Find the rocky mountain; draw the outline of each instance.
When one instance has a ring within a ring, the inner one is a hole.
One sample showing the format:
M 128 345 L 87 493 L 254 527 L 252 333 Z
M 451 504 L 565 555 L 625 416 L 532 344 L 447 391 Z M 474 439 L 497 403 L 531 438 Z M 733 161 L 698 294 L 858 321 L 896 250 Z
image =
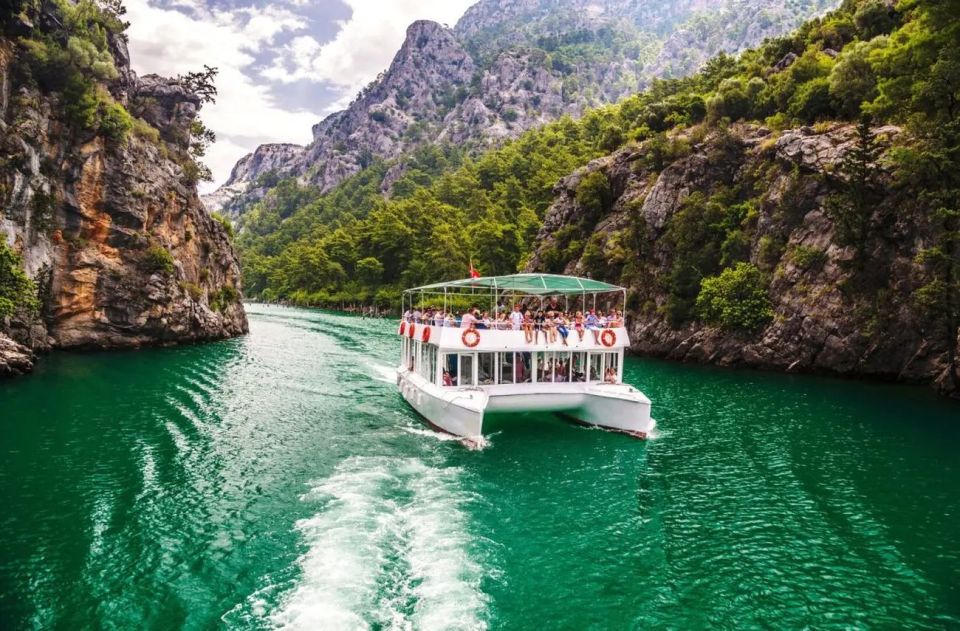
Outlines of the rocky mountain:
M 203 199 L 209 209 L 228 212 L 235 217 L 269 189 L 259 179 L 296 177 L 325 191 L 370 165 L 374 159 L 394 160 L 427 143 L 452 143 L 478 152 L 564 115 L 578 116 L 588 107 L 611 103 L 637 91 L 656 77 L 690 74 L 716 52 L 736 52 L 794 28 L 799 22 L 837 3 L 833 0 L 801 0 L 784 5 L 766 0 L 728 0 L 722 3 L 684 0 L 482 0 L 469 9 L 453 30 L 425 20 L 412 24 L 390 67 L 358 95 L 346 110 L 331 115 L 313 128 L 313 140 L 306 148 L 266 146 L 243 158 L 223 187 Z
M 0 337 L 0 374 L 29 370 L 30 351 L 54 348 L 118 348 L 216 339 L 245 333 L 248 325 L 240 299 L 240 270 L 226 229 L 205 211 L 196 193 L 196 164 L 190 157 L 191 130 L 204 99 L 184 81 L 151 76 L 137 77 L 130 69 L 121 22 L 98 4 L 26 3 L 0 19 L 0 240 L 0 261 L 16 261 L 12 269 L 0 271 L 16 280 L 20 264 L 27 274 L 19 281 L 20 292 L 0 310 L 0 330 L 18 343 Z M 18 283 L 7 283 L 0 291 L 14 291 Z
M 851 124 L 835 123 L 820 129 L 804 127 L 778 133 L 751 123 L 699 138 L 686 131 L 674 139 L 680 149 L 659 166 L 650 143 L 626 148 L 592 162 L 561 181 L 536 241 L 538 245 L 527 269 L 559 271 L 628 283 L 628 326 L 635 352 L 678 360 L 782 370 L 870 376 L 894 380 L 949 383 L 950 343 L 917 305 L 915 297 L 923 279 L 918 254 L 934 240 L 916 194 L 909 187 L 895 186 L 884 153 L 904 132 L 892 125 L 872 129 L 877 149 L 867 166 L 883 193 L 871 200 L 871 230 L 861 253 L 839 234 L 836 208 L 841 199 L 839 192 L 851 185 L 845 162 L 860 147 L 857 129 Z M 724 318 L 742 318 L 752 305 L 751 287 L 736 286 L 730 314 L 720 315 L 721 325 L 702 316 L 711 309 L 701 300 L 693 304 L 702 280 L 741 259 L 744 283 L 756 285 L 760 305 L 769 298 L 769 306 L 757 308 L 757 326 L 744 330 L 722 326 Z M 600 182 L 605 193 L 601 207 L 591 205 L 579 190 Z

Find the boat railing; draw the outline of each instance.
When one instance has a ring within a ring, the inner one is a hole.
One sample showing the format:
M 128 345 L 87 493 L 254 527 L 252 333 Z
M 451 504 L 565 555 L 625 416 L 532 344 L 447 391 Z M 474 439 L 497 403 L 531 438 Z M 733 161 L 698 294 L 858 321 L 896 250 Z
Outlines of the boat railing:
M 526 331 L 510 329 L 463 328 L 420 324 L 401 321 L 398 331 L 400 335 L 415 340 L 448 349 L 484 351 L 499 350 L 525 351 L 544 350 L 615 350 L 629 346 L 629 337 L 626 329 L 622 326 L 611 328 L 589 329 L 578 330 L 572 328 L 567 330 L 566 343 L 558 331 L 553 337 L 546 330 L 534 331 L 530 342 Z

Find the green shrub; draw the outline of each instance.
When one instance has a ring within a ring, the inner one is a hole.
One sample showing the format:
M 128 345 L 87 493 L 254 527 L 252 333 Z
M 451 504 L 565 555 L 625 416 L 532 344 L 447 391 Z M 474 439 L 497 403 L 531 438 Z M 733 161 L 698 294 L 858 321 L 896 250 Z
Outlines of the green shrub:
M 35 284 L 27 275 L 23 269 L 21 257 L 14 252 L 5 242 L 6 241 L 0 238 L 0 318 L 4 318 L 20 313 L 25 315 L 32 316 L 38 313 L 40 305 Z
M 132 117 L 131 133 L 135 136 L 159 145 L 161 140 L 159 131 L 154 127 L 142 119 L 137 117 Z
M 513 109 L 508 109 L 503 112 L 502 115 L 503 120 L 507 122 L 514 122 L 520 117 L 517 111 Z
M 170 252 L 164 247 L 160 245 L 152 245 L 146 250 L 144 262 L 145 266 L 149 271 L 161 273 L 168 275 L 172 274 L 174 270 L 174 260 Z
M 199 302 L 202 298 L 204 293 L 203 288 L 196 284 L 186 281 L 182 281 L 179 286 L 196 302 Z
M 100 130 L 109 138 L 115 141 L 123 141 L 133 126 L 133 118 L 122 105 L 110 99 L 111 100 L 101 100 L 99 104 L 100 110 Z
M 702 279 L 700 294 L 696 302 L 697 311 L 705 322 L 717 325 L 724 329 L 750 331 L 759 329 L 772 319 L 773 314 L 766 288 L 767 280 L 763 273 L 753 265 L 748 263 L 738 263 L 735 267 L 725 269 L 720 275 Z
M 825 251 L 819 248 L 799 245 L 792 249 L 791 258 L 795 265 L 800 268 L 805 270 L 810 269 L 817 269 L 823 266 L 826 262 L 828 257 Z
M 210 214 L 213 219 L 222 226 L 229 237 L 232 238 L 234 235 L 234 229 L 232 224 L 230 220 L 225 216 L 220 213 L 216 212 L 211 212 Z
M 240 296 L 238 291 L 233 286 L 225 285 L 213 293 L 210 298 L 210 308 L 218 312 L 221 312 L 231 305 L 238 301 Z

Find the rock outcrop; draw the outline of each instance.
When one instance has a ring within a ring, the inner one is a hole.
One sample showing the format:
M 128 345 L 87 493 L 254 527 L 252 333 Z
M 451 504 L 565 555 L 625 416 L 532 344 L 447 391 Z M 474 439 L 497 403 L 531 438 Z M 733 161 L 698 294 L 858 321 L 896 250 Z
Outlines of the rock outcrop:
M 370 164 L 375 159 L 394 160 L 427 143 L 447 143 L 479 152 L 564 115 L 578 116 L 587 108 L 614 102 L 636 91 L 660 75 L 678 76 L 693 72 L 712 55 L 721 51 L 734 53 L 784 32 L 815 13 L 837 4 L 836 0 L 802 0 L 787 7 L 768 0 L 750 0 L 709 5 L 701 0 L 666 1 L 610 0 L 481 0 L 469 9 L 453 29 L 423 20 L 409 26 L 405 41 L 388 69 L 358 95 L 346 110 L 332 114 L 313 128 L 313 142 L 305 148 L 264 146 L 242 159 L 225 185 L 203 199 L 209 210 L 225 211 L 235 218 L 267 193 L 262 181 L 293 177 L 326 191 Z M 389 171 L 395 180 L 403 165 Z
M 883 192 L 873 212 L 873 233 L 866 244 L 865 265 L 855 265 L 855 249 L 840 240 L 830 213 L 843 180 L 842 161 L 856 141 L 856 129 L 839 123 L 824 129 L 800 128 L 777 135 L 764 128 L 745 125 L 701 139 L 693 131 L 675 138 L 680 155 L 657 171 L 647 146 L 632 146 L 595 161 L 561 181 L 555 189 L 556 198 L 546 217 L 527 269 L 586 275 L 628 285 L 628 325 L 635 352 L 685 361 L 780 370 L 870 376 L 883 379 L 944 384 L 949 361 L 949 345 L 918 307 L 913 294 L 923 281 L 916 254 L 934 241 L 910 188 L 895 187 L 882 159 L 874 165 Z M 699 229 L 690 222 L 708 220 L 690 213 L 692 205 L 707 209 L 712 202 L 725 209 L 742 204 L 741 243 L 720 237 L 700 247 L 741 248 L 741 256 L 766 274 L 773 317 L 767 325 L 753 332 L 729 331 L 700 322 L 694 310 L 678 321 L 671 317 L 671 284 L 684 270 L 676 250 Z M 578 203 L 576 191 L 585 177 L 601 172 L 610 186 L 610 204 L 599 212 Z M 890 125 L 872 130 L 880 147 L 889 147 L 902 133 Z
M 25 374 L 32 371 L 34 358 L 33 352 L 27 347 L 14 341 L 0 333 L 0 378 Z
M 109 92 L 100 100 L 115 103 L 140 120 L 123 138 L 112 137 L 102 130 L 80 128 L 64 113 L 71 104 L 62 93 L 46 90 L 33 78 L 26 39 L 44 34 L 36 24 L 60 24 L 57 4 L 44 2 L 36 15 L 21 14 L 29 28 L 18 38 L 11 27 L 0 38 L 0 156 L 0 240 L 19 254 L 27 272 L 40 289 L 41 313 L 33 318 L 18 316 L 0 325 L 12 338 L 32 349 L 67 348 L 116 348 L 217 339 L 246 333 L 247 323 L 240 297 L 240 274 L 237 257 L 224 227 L 208 215 L 198 197 L 188 155 L 190 130 L 202 100 L 179 81 L 154 76 L 138 77 L 131 71 L 123 39 L 112 38 L 111 49 L 118 76 L 92 88 Z M 6 366 L 27 367 L 15 348 Z

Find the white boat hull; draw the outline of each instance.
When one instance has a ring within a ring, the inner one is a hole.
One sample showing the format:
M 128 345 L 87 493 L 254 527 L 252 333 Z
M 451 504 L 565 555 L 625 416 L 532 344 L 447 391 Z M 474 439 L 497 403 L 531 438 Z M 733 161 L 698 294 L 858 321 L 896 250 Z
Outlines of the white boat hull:
M 631 386 L 622 384 L 580 383 L 548 383 L 484 386 L 469 388 L 441 387 L 430 383 L 418 374 L 399 368 L 398 373 L 398 386 L 404 399 L 434 427 L 475 444 L 483 444 L 482 427 L 485 412 L 531 412 L 538 411 L 559 413 L 581 423 L 626 433 L 641 438 L 648 438 L 657 423 L 650 417 L 651 403 L 647 397 Z

